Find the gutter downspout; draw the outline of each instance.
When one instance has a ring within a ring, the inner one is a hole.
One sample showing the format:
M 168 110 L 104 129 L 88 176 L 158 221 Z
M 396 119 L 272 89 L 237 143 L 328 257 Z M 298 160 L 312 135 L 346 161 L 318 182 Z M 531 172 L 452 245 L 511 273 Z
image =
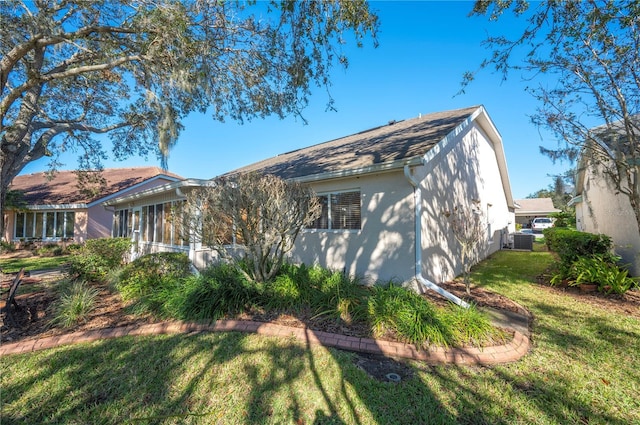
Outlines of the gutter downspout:
M 410 165 L 404 165 L 404 175 L 413 188 L 414 197 L 415 213 L 414 219 L 415 221 L 415 279 L 426 288 L 436 292 L 455 304 L 464 308 L 469 308 L 469 304 L 459 298 L 453 294 L 445 290 L 422 276 L 422 261 L 421 238 L 421 232 L 422 194 L 419 184 L 411 174 Z

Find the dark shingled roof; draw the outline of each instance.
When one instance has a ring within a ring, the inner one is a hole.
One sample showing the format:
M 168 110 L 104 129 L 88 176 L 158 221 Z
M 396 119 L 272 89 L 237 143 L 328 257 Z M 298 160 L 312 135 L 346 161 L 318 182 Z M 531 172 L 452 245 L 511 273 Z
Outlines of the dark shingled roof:
M 395 122 L 323 143 L 286 153 L 234 170 L 231 174 L 255 171 L 267 174 L 272 174 L 286 179 L 354 169 L 422 156 L 471 115 L 479 106 L 429 114 L 416 118 Z
M 159 175 L 163 175 L 182 180 L 180 176 L 164 171 L 158 167 L 133 167 L 129 168 L 111 168 L 102 170 L 102 176 L 106 181 L 106 186 L 99 194 L 89 194 L 79 188 L 77 176 L 75 171 L 59 171 L 51 181 L 44 172 L 16 176 L 8 189 L 23 192 L 23 201 L 30 205 L 87 204 L 148 180 Z

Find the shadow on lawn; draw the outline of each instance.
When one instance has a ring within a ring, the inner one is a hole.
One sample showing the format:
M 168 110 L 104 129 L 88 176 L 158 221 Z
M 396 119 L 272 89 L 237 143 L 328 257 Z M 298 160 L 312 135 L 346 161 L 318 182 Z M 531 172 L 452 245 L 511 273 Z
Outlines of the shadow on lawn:
M 518 365 L 493 368 L 413 365 L 421 372 L 399 383 L 381 382 L 367 376 L 353 362 L 355 354 L 296 342 L 280 338 L 262 338 L 234 332 L 225 333 L 152 337 L 127 337 L 90 344 L 83 344 L 30 354 L 22 377 L 3 383 L 2 423 L 143 423 L 259 423 L 332 424 L 455 423 L 494 424 L 549 422 L 554 423 L 578 423 L 585 421 L 616 424 L 625 422 L 598 410 L 573 392 L 568 376 L 550 375 L 528 368 L 519 373 Z M 11 370 L 9 358 L 3 358 L 3 370 Z

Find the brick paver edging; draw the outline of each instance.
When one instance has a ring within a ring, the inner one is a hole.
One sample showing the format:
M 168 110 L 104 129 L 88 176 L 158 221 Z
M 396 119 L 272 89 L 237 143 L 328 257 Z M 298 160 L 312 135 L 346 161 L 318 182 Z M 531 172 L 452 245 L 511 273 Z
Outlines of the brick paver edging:
M 410 344 L 347 336 L 302 328 L 291 327 L 270 323 L 235 320 L 220 320 L 207 324 L 171 321 L 152 324 L 136 325 L 79 332 L 63 335 L 0 345 L 0 356 L 12 354 L 23 353 L 51 348 L 61 345 L 93 341 L 129 335 L 144 335 L 207 332 L 223 332 L 234 331 L 255 333 L 268 336 L 291 337 L 312 344 L 319 344 L 348 350 L 423 361 L 432 364 L 448 363 L 457 364 L 477 364 L 488 365 L 517 361 L 529 351 L 530 341 L 526 335 L 516 331 L 512 340 L 503 345 L 478 348 L 450 348 L 438 347 L 427 350 L 419 349 Z

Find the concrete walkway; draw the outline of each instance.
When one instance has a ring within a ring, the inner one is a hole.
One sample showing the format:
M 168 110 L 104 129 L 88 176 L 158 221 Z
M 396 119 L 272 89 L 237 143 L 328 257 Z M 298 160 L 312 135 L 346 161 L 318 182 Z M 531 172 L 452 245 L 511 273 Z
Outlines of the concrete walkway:
M 0 344 L 0 356 L 37 351 L 64 345 L 88 342 L 124 336 L 154 335 L 165 334 L 213 332 L 246 332 L 275 337 L 294 338 L 300 341 L 359 352 L 378 354 L 391 357 L 412 359 L 432 364 L 440 364 L 444 363 L 474 365 L 490 365 L 517 361 L 527 353 L 530 347 L 528 325 L 529 317 L 521 314 L 490 309 L 489 314 L 497 325 L 514 331 L 514 338 L 503 345 L 478 348 L 451 348 L 437 347 L 424 350 L 410 344 L 347 336 L 308 329 L 285 326 L 271 323 L 233 320 L 220 320 L 209 323 L 195 323 L 170 321 L 152 324 L 129 326 L 71 333 L 64 335 L 10 343 Z

